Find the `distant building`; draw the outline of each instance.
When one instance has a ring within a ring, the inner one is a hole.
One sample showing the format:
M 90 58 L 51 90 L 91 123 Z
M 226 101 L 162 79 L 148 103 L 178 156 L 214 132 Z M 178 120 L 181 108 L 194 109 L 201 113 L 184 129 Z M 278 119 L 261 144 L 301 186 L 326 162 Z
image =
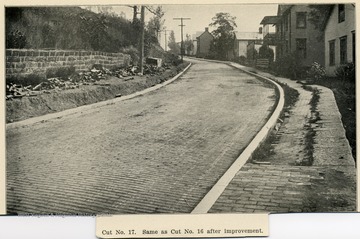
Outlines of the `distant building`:
M 244 56 L 247 58 L 253 58 L 253 56 L 249 56 L 248 53 L 249 52 L 253 49 L 258 50 L 261 46 L 263 42 L 263 35 L 261 31 L 257 32 L 235 32 L 236 39 L 235 40 L 234 49 L 234 53 L 235 57 Z
M 195 56 L 197 51 L 197 40 L 195 40 L 197 39 L 193 40 L 193 48 L 191 52 L 190 53 L 191 56 Z
M 214 36 L 210 33 L 208 27 L 206 27 L 204 32 L 199 36 L 196 38 L 197 42 L 197 49 L 196 56 L 199 57 L 204 57 L 209 55 L 210 51 L 211 42 L 214 40 Z
M 275 16 L 265 16 L 262 20 L 260 24 L 263 25 L 262 31 L 263 35 L 263 43 L 268 45 L 273 51 L 275 56 L 274 60 L 276 60 L 276 47 L 277 43 L 276 36 L 276 25 L 280 18 L 281 17 Z
M 325 68 L 328 75 L 333 75 L 336 68 L 340 66 L 349 62 L 355 62 L 356 57 L 355 56 L 355 4 L 336 4 L 331 7 L 323 28 L 324 32 L 325 52 Z
M 192 52 L 191 50 L 190 55 L 195 56 L 196 56 L 198 43 L 197 42 L 197 37 L 198 37 L 204 32 L 198 31 L 196 33 L 192 35 L 193 47 Z

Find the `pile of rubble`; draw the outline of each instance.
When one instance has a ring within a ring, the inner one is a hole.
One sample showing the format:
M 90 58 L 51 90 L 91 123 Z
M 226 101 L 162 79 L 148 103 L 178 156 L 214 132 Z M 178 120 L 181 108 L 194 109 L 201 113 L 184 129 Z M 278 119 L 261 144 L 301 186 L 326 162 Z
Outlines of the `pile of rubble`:
M 138 66 L 127 66 L 129 67 L 111 70 L 101 67 L 94 67 L 90 70 L 85 72 L 76 73 L 66 78 L 56 77 L 47 79 L 39 84 L 34 86 L 32 85 L 24 86 L 20 84 L 16 84 L 10 83 L 6 85 L 6 101 L 15 98 L 21 98 L 25 96 L 36 96 L 43 93 L 50 94 L 52 90 L 61 90 L 74 89 L 78 88 L 83 85 L 105 85 L 97 83 L 97 81 L 102 80 L 106 80 L 108 76 L 114 76 L 121 79 L 125 80 L 125 81 L 134 79 L 134 76 L 141 75 L 140 71 Z M 150 64 L 145 64 L 144 67 L 143 74 L 151 76 L 160 74 L 170 67 L 168 66 L 160 67 Z

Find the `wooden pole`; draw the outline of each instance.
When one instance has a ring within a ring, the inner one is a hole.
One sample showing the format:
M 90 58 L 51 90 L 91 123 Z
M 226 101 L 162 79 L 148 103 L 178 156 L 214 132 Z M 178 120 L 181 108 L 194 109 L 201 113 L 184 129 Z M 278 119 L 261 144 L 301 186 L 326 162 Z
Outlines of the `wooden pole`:
M 145 6 L 141 6 L 141 32 L 140 49 L 140 73 L 143 74 L 143 67 L 144 49 L 144 32 L 145 20 L 144 22 L 145 16 Z
M 181 61 L 183 61 L 184 46 L 183 37 L 183 28 L 185 25 L 183 24 L 183 20 L 189 20 L 192 18 L 186 18 L 180 17 L 182 18 L 173 18 L 173 20 L 181 20 L 181 25 L 179 25 L 181 28 L 181 47 L 180 51 L 181 57 Z

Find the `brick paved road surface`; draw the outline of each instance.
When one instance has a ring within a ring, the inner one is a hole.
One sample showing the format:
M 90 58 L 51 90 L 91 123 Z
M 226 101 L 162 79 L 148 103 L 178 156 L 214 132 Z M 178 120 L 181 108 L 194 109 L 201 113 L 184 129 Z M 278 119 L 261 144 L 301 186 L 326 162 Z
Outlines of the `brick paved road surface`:
M 320 89 L 320 97 L 316 109 L 319 114 L 319 120 L 315 123 L 310 123 L 311 109 L 309 103 L 312 97 L 311 91 L 304 90 L 299 83 L 283 78 L 277 77 L 276 80 L 285 83 L 299 92 L 299 99 L 280 128 L 273 143 L 273 153 L 264 160 L 270 165 L 259 165 L 249 162 L 238 172 L 223 193 L 212 207 L 209 212 L 216 213 L 240 212 L 244 213 L 259 212 L 270 212 L 274 213 L 289 212 L 344 212 L 356 210 L 356 170 L 350 147 L 345 136 L 345 131 L 341 122 L 341 117 L 333 94 L 330 89 L 319 86 L 312 86 Z M 312 165 L 298 166 L 307 161 L 307 145 L 305 138 L 309 127 L 314 130 L 313 157 Z M 262 75 L 274 78 L 272 75 L 258 71 Z
M 275 102 L 275 90 L 255 78 L 223 64 L 193 61 L 195 63 L 185 75 L 170 85 L 142 96 L 85 112 L 25 127 L 7 130 L 7 213 L 64 214 L 125 213 L 168 213 L 190 212 L 227 169 L 266 121 Z

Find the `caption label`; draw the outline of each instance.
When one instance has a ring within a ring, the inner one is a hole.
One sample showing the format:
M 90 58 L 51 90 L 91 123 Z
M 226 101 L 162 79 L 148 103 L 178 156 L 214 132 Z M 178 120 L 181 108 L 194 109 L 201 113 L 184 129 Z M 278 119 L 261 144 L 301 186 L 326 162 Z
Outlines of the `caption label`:
M 96 236 L 100 238 L 136 238 L 187 237 L 221 237 L 268 236 L 268 214 L 188 214 L 184 215 L 129 215 L 107 216 L 97 216 L 96 221 Z

